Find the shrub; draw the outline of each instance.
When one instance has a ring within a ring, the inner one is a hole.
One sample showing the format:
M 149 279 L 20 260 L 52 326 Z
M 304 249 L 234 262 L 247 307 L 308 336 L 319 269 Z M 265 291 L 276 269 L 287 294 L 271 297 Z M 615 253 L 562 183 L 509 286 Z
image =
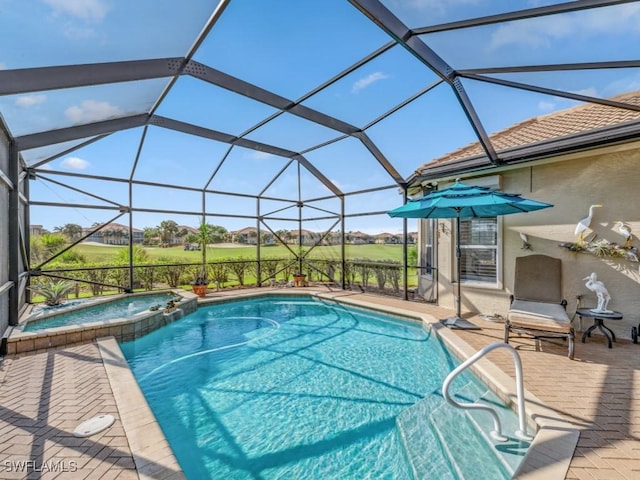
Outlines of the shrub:
M 45 304 L 49 306 L 54 306 L 59 305 L 65 302 L 68 294 L 73 290 L 74 286 L 71 282 L 61 280 L 59 281 L 47 281 L 29 287 L 29 289 L 35 293 L 44 297 Z

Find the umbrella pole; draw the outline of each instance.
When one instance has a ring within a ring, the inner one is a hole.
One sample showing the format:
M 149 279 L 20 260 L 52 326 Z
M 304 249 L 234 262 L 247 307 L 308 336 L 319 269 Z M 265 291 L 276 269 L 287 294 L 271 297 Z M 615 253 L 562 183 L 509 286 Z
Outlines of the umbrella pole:
M 456 315 L 446 319 L 442 319 L 441 323 L 450 328 L 463 329 L 471 329 L 475 330 L 481 328 L 461 317 L 461 275 L 462 271 L 461 262 L 460 233 L 460 208 L 456 208 L 456 228 L 455 232 L 456 252 L 456 261 L 457 279 L 456 277 L 457 284 L 456 289 L 457 293 L 456 298 Z
M 457 279 L 456 277 L 457 285 L 456 312 L 457 319 L 461 319 L 461 275 L 462 271 L 461 264 L 460 232 L 460 211 L 461 210 L 457 209 L 456 224 L 456 251 L 457 273 Z

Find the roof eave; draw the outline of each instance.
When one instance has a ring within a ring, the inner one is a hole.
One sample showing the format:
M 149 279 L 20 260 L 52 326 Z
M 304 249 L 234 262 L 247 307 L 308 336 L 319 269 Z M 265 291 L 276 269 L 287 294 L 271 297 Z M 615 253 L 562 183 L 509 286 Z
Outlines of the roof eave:
M 502 161 L 504 166 L 531 162 L 556 156 L 588 150 L 595 148 L 639 140 L 640 130 L 640 120 L 628 124 L 605 128 L 521 146 L 499 151 L 499 157 Z M 478 155 L 449 162 L 427 166 L 418 172 L 414 173 L 408 180 L 409 188 L 415 188 L 425 181 L 441 180 L 445 178 L 463 174 L 476 173 L 486 170 L 499 168 L 492 164 L 486 156 Z

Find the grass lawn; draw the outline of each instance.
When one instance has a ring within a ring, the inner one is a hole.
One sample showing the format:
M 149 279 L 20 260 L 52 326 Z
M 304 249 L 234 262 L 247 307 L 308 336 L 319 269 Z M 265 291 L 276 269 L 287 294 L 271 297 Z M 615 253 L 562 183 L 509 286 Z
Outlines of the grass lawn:
M 384 245 L 373 244 L 369 245 L 346 245 L 346 259 L 365 259 L 375 261 L 382 261 L 387 260 L 402 261 L 402 245 Z M 87 262 L 108 263 L 114 259 L 121 250 L 129 248 L 125 246 L 117 246 L 86 244 L 79 244 L 73 249 L 85 257 Z M 145 250 L 151 259 L 165 258 L 170 261 L 183 262 L 199 262 L 203 256 L 201 251 L 186 251 L 180 246 L 166 248 L 154 247 L 145 247 Z M 221 247 L 209 246 L 206 253 L 208 261 L 217 259 L 236 258 L 255 259 L 257 255 L 256 246 Z M 340 260 L 340 246 L 320 246 L 313 249 L 308 258 Z M 289 250 L 282 245 L 261 247 L 261 258 L 284 258 L 292 256 Z M 293 251 L 297 251 L 297 247 L 293 247 Z

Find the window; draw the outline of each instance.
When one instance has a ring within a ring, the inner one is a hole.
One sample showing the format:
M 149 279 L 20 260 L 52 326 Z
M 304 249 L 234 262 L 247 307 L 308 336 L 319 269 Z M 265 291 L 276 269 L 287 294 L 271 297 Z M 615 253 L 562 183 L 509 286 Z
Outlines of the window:
M 460 230 L 461 265 L 461 281 L 466 282 L 476 282 L 498 284 L 499 231 L 497 217 L 489 218 L 475 218 L 461 219 Z

